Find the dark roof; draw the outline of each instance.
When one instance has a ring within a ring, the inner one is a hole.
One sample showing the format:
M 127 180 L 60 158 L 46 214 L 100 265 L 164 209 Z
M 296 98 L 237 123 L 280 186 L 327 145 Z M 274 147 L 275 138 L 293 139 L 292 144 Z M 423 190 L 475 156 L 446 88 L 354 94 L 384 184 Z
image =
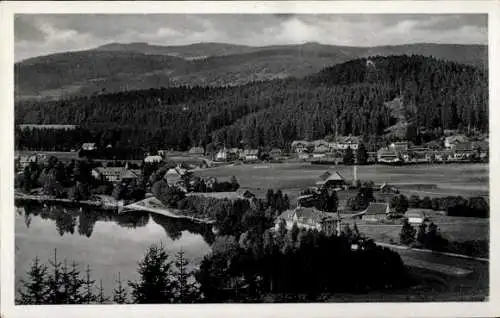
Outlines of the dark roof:
M 380 203 L 370 202 L 370 203 L 366 211 L 365 215 L 371 215 L 386 214 L 386 211 L 388 207 L 388 203 Z

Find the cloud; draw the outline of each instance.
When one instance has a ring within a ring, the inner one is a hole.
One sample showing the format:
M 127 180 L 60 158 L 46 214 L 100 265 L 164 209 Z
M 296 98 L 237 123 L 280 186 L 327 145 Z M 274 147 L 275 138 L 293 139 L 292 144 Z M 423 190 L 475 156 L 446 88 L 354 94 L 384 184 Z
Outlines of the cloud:
M 279 44 L 292 44 L 308 42 L 317 42 L 325 44 L 361 46 L 391 45 L 420 42 L 476 44 L 487 44 L 487 15 L 469 14 L 443 14 L 439 15 L 425 14 L 225 14 L 136 14 L 130 15 L 76 14 L 17 15 L 15 19 L 15 59 L 19 60 L 29 57 L 65 51 L 89 49 L 110 42 L 146 42 L 159 45 L 182 45 L 200 42 L 222 42 L 257 46 Z

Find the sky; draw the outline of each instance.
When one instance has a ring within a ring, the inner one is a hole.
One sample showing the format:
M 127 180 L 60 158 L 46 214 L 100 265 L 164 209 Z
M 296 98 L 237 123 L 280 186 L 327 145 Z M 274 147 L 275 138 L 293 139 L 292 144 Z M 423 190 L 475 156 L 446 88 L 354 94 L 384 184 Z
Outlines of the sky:
M 215 42 L 259 46 L 279 44 L 298 44 L 308 42 L 316 42 L 324 44 L 354 46 L 394 45 L 412 43 L 423 43 L 487 44 L 487 14 L 481 14 L 337 14 L 153 14 L 118 15 L 102 14 L 23 14 L 15 16 L 14 24 L 15 46 L 15 60 L 61 52 L 90 49 L 112 42 L 128 43 L 135 42 L 145 42 L 157 45 L 182 45 L 203 42 Z

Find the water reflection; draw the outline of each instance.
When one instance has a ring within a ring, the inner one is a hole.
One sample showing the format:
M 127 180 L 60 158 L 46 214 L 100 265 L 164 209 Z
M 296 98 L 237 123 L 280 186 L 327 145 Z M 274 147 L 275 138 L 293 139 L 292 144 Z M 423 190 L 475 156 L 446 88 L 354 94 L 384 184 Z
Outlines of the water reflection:
M 77 233 L 88 238 L 92 236 L 95 225 L 98 221 L 103 222 L 113 222 L 124 228 L 133 229 L 146 226 L 151 219 L 163 228 L 169 238 L 175 241 L 181 238 L 183 230 L 195 234 L 200 234 L 207 244 L 211 245 L 214 240 L 214 235 L 210 225 L 202 224 L 180 219 L 173 219 L 159 214 L 137 211 L 121 214 L 119 214 L 114 211 L 99 210 L 86 207 L 70 207 L 54 205 L 42 205 L 30 202 L 22 204 L 17 210 L 18 215 L 24 214 L 24 222 L 27 228 L 29 228 L 33 217 L 39 217 L 45 220 L 55 221 L 56 229 L 60 236 L 75 234 L 75 227 Z

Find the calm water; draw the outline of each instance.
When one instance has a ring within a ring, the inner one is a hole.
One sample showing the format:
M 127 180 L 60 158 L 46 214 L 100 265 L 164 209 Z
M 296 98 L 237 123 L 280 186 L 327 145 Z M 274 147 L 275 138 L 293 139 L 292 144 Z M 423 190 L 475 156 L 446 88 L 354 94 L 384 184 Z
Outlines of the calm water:
M 53 257 L 56 247 L 58 259 L 67 258 L 69 262 L 76 261 L 82 272 L 88 263 L 92 269 L 92 279 L 103 279 L 103 285 L 106 295 L 111 296 L 119 272 L 123 280 L 136 280 L 138 276 L 136 271 L 138 261 L 143 257 L 148 245 L 161 243 L 172 256 L 177 252 L 182 249 L 192 264 L 197 265 L 206 254 L 210 252 L 210 244 L 213 239 L 211 228 L 206 226 L 168 218 L 157 214 L 141 213 L 130 213 L 118 216 L 111 212 L 107 212 L 85 209 L 81 211 L 77 208 L 70 208 L 58 206 L 45 207 L 38 205 L 24 205 L 16 207 L 15 232 L 15 251 L 16 291 L 19 285 L 19 281 L 32 264 L 33 258 L 37 256 L 44 262 Z

